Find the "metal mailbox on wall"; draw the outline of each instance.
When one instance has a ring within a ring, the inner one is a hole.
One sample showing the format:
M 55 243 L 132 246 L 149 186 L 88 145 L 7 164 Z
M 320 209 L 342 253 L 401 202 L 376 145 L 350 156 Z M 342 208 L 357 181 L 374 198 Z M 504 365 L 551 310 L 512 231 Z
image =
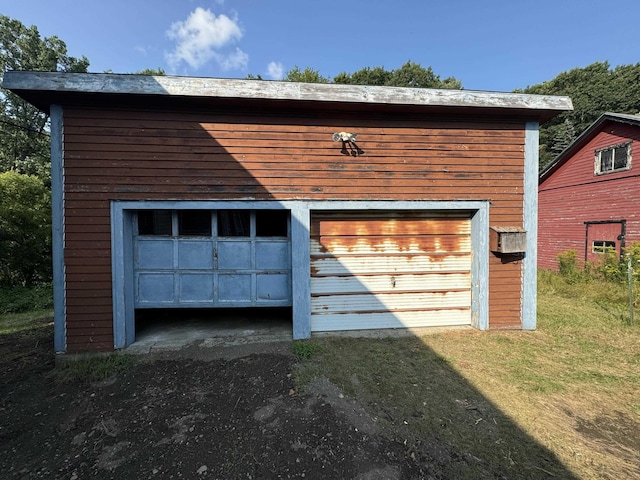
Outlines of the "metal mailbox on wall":
M 526 230 L 521 227 L 513 226 L 491 226 L 489 238 L 490 246 L 491 251 L 495 253 L 513 254 L 526 252 Z

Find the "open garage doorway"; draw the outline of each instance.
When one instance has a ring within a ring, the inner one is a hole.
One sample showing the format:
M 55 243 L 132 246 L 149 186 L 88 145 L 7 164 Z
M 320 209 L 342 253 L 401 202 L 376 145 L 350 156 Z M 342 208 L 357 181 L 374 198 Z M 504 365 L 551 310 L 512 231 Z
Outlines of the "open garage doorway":
M 190 345 L 215 346 L 237 345 L 249 343 L 283 341 L 292 339 L 292 315 L 290 307 L 265 307 L 261 308 L 231 308 L 177 309 L 173 308 L 161 309 L 136 309 L 135 320 L 136 330 L 135 335 L 136 341 L 131 347 L 145 351 L 180 348 Z
M 149 209 L 132 212 L 133 288 L 135 312 L 135 343 L 173 343 L 215 338 L 251 336 L 292 337 L 291 232 L 289 211 L 282 209 Z

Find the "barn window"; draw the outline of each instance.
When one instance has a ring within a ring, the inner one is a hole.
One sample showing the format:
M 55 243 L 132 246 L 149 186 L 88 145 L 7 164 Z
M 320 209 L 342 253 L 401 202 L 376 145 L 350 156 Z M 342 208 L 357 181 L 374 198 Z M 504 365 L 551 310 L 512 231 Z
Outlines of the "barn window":
M 609 173 L 629 169 L 631 164 L 631 142 L 619 144 L 602 149 L 596 150 L 595 161 L 595 173 L 596 175 Z
M 611 253 L 615 252 L 616 245 L 614 241 L 594 240 L 592 243 L 592 252 L 600 254 Z

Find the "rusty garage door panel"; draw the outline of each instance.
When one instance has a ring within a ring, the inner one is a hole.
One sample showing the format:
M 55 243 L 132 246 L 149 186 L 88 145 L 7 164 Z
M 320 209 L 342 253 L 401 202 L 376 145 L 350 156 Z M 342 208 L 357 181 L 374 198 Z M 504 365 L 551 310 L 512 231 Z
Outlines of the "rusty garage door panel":
M 318 331 L 458 325 L 469 325 L 471 321 L 470 307 L 471 303 L 471 223 L 468 213 L 446 214 L 434 212 L 416 212 L 404 214 L 389 212 L 346 214 L 338 212 L 313 215 L 311 230 L 311 289 L 312 331 Z

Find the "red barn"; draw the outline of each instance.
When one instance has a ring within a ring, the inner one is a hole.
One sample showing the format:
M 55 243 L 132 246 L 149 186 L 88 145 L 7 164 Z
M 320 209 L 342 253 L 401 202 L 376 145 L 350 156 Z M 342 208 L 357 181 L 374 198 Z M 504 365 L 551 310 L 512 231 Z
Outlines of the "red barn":
M 538 264 L 539 268 L 557 268 L 556 257 L 558 253 L 569 250 L 576 250 L 581 261 L 594 261 L 605 251 L 616 251 L 619 255 L 626 244 L 640 240 L 640 166 L 632 163 L 634 153 L 640 151 L 640 116 L 611 113 L 605 113 L 584 132 L 539 175 L 539 221 Z
M 124 348 L 135 342 L 138 317 L 157 310 L 202 309 L 214 317 L 216 309 L 277 308 L 290 311 L 292 339 L 323 331 L 463 325 L 479 328 L 535 328 L 538 124 L 572 107 L 569 98 L 505 93 L 178 77 L 44 72 L 6 72 L 2 85 L 51 114 L 54 276 L 55 346 L 58 352 L 103 351 Z

